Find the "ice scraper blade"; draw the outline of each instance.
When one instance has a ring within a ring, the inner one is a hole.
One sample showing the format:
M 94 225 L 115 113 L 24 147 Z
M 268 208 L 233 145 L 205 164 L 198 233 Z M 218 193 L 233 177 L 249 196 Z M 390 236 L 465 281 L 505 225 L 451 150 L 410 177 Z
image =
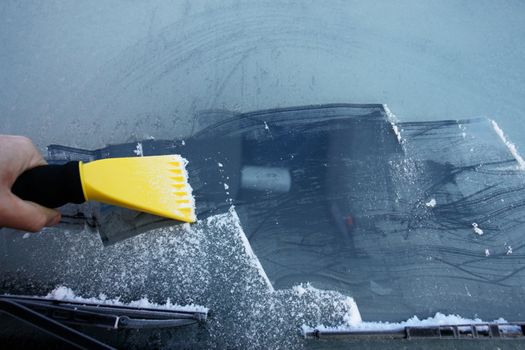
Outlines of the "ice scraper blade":
M 93 200 L 186 222 L 195 222 L 196 218 L 194 201 L 186 170 L 187 161 L 179 155 L 114 158 L 109 158 L 86 163 L 80 162 L 70 162 L 64 165 L 46 165 L 31 169 L 23 173 L 16 181 L 12 188 L 12 192 L 23 199 L 32 201 L 48 207 L 56 207 L 69 203 L 81 203 L 87 200 Z

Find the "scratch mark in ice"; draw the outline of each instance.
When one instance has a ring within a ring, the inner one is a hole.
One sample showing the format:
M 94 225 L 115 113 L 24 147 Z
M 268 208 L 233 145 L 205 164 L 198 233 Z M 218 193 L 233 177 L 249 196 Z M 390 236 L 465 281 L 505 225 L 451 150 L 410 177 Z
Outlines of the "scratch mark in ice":
M 387 116 L 388 120 L 392 126 L 394 132 L 396 136 L 399 143 L 402 144 L 404 143 L 404 139 L 402 138 L 401 133 L 397 125 L 398 120 L 396 116 L 392 113 L 386 104 L 383 104 L 383 107 Z
M 467 286 L 465 284 L 465 289 L 468 296 L 471 297 L 472 297 L 472 296 Z
M 491 120 L 491 121 L 493 128 L 500 138 L 502 140 L 518 163 L 518 168 L 521 170 L 525 170 L 525 161 L 519 154 L 515 145 L 509 141 L 503 132 L 503 131 L 494 120 Z

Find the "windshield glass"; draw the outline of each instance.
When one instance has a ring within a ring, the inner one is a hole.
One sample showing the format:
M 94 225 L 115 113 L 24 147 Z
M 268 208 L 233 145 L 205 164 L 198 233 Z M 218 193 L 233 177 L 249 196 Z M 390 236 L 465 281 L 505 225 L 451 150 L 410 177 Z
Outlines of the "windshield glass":
M 1 72 L 4 88 L 0 90 L 0 133 L 29 136 L 51 165 L 76 160 L 87 162 L 108 158 L 179 154 L 188 160 L 187 171 L 195 200 L 198 223 L 185 224 L 96 202 L 63 206 L 61 224 L 33 234 L 4 228 L 0 230 L 0 292 L 61 299 L 79 297 L 128 303 L 146 298 L 150 303 L 210 309 L 207 325 L 163 336 L 163 346 L 177 339 L 192 344 L 213 344 L 225 347 L 304 346 L 299 334 L 301 326 L 355 327 L 366 321 L 402 322 L 416 316 L 422 319 L 440 314 L 461 316 L 467 319 L 520 321 L 525 313 L 522 303 L 524 262 L 521 242 L 525 163 L 519 152 L 524 148 L 523 99 L 525 18 L 522 4 L 493 5 L 450 2 L 434 4 L 353 1 L 324 4 L 268 1 L 264 3 L 156 0 L 144 3 L 115 0 L 95 5 L 58 0 L 47 4 L 6 2 L 0 6 Z M 120 337 L 125 344 L 139 344 L 149 332 Z

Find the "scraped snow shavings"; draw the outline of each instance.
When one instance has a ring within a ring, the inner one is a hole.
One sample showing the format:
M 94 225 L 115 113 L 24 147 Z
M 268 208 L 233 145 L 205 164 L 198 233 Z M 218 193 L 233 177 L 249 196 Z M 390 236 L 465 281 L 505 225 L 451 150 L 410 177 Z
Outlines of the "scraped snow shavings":
M 505 135 L 502 130 L 494 120 L 491 120 L 491 121 L 493 128 L 500 138 L 502 140 L 518 163 L 518 168 L 521 170 L 525 170 L 525 161 L 519 154 L 517 150 L 515 145 L 509 141 Z
M 485 255 L 486 257 L 490 256 L 490 250 L 489 249 L 485 249 Z
M 72 289 L 64 286 L 59 286 L 52 291 L 43 298 L 47 299 L 83 303 L 113 306 L 126 306 L 140 308 L 171 310 L 191 311 L 202 312 L 208 312 L 208 308 L 197 305 L 186 305 L 184 306 L 172 304 L 169 298 L 167 299 L 166 303 L 162 305 L 150 302 L 147 298 L 144 298 L 126 303 L 121 302 L 119 298 L 113 299 L 107 299 L 107 295 L 100 293 L 97 299 L 96 297 L 86 298 L 76 295 Z
M 26 232 L 22 237 L 24 239 L 26 239 L 30 237 L 30 234 Z
M 436 205 L 436 200 L 433 198 L 428 202 L 424 204 L 428 207 L 434 208 Z
M 310 327 L 306 325 L 302 325 L 303 336 L 316 330 L 321 331 L 349 332 L 354 331 L 369 331 L 402 330 L 406 327 L 413 327 L 447 325 L 462 325 L 487 323 L 478 318 L 474 319 L 470 319 L 464 318 L 458 315 L 445 315 L 441 313 L 436 313 L 434 317 L 431 317 L 421 320 L 416 316 L 414 316 L 406 321 L 397 323 L 385 322 L 361 322 L 351 326 L 343 325 L 336 327 L 326 327 L 322 325 L 315 327 Z M 508 323 L 505 319 L 500 318 L 489 323 L 503 324 Z
M 141 157 L 144 156 L 143 151 L 142 143 L 140 142 L 138 142 L 135 150 L 134 151 L 134 152 L 136 155 Z
M 509 246 L 506 246 L 507 252 L 506 250 L 506 255 L 511 255 L 513 252 L 512 248 L 509 244 Z
M 472 223 L 472 226 L 475 233 L 479 235 L 483 235 L 483 233 L 484 233 L 482 229 L 480 229 L 477 223 Z
M 404 143 L 404 139 L 402 138 L 401 133 L 397 125 L 398 120 L 396 116 L 392 113 L 386 104 L 383 104 L 383 107 L 387 116 L 388 120 L 392 126 L 394 132 L 396 136 L 399 143 L 402 144 Z
M 264 125 L 266 130 L 269 130 L 269 127 L 266 121 L 264 121 Z
M 347 307 L 346 312 L 343 317 L 344 324 L 348 326 L 352 326 L 360 324 L 362 321 L 361 315 L 357 305 L 353 298 L 347 297 L 343 304 Z M 292 287 L 292 291 L 296 293 L 300 298 L 307 293 L 316 293 L 320 296 L 324 291 L 315 288 L 308 283 L 307 284 L 303 284 Z

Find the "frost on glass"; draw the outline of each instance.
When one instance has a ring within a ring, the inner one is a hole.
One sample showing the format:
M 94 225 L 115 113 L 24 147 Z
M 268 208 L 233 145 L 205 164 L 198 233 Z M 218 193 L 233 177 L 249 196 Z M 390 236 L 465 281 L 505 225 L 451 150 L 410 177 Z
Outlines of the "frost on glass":
M 179 304 L 201 304 L 219 315 L 208 336 L 215 340 L 227 333 L 225 345 L 242 345 L 249 339 L 243 325 L 256 324 L 260 346 L 274 344 L 265 336 L 298 330 L 301 325 L 336 327 L 360 326 L 361 319 L 397 322 L 417 315 L 423 318 L 440 313 L 492 319 L 518 320 L 523 264 L 521 257 L 522 206 L 525 186 L 517 152 L 502 132 L 488 119 L 454 120 L 400 123 L 384 105 L 335 104 L 266 110 L 240 114 L 221 111 L 202 112 L 198 117 L 200 127 L 183 140 L 150 140 L 112 145 L 98 150 L 83 150 L 54 144 L 48 148 L 48 161 L 58 163 L 73 159 L 91 160 L 110 157 L 136 156 L 138 143 L 142 155 L 180 153 L 189 160 L 187 168 L 196 201 L 198 223 L 191 227 L 146 214 L 94 203 L 64 208 L 63 225 L 59 232 L 7 237 L 17 252 L 38 247 L 31 255 L 4 255 L 5 289 L 15 293 L 44 295 L 58 285 L 73 288 L 81 296 L 104 294 L 130 301 L 147 296 L 151 302 L 164 303 L 168 297 Z M 263 323 L 268 332 L 259 331 Z

